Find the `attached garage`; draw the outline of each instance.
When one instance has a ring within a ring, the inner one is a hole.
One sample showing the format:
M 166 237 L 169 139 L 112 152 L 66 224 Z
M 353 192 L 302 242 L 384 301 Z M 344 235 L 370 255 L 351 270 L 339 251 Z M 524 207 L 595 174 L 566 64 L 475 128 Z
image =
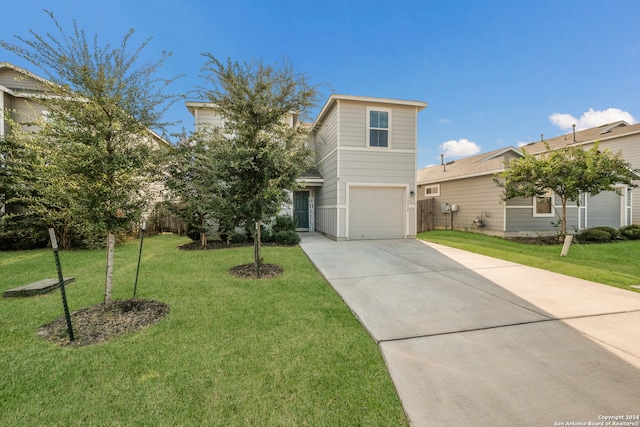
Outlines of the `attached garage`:
M 348 234 L 349 240 L 378 239 L 388 239 L 405 238 L 405 218 L 406 214 L 405 203 L 405 187 L 378 187 L 352 186 L 349 188 L 348 215 L 349 219 L 348 223 L 349 229 Z

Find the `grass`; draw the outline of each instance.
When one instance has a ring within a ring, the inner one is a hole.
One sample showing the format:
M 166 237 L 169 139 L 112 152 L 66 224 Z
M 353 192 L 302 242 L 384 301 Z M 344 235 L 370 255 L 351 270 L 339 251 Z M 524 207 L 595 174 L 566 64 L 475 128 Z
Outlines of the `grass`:
M 353 425 L 407 425 L 407 421 L 377 346 L 335 292 L 315 270 L 299 247 L 264 247 L 265 262 L 280 264 L 286 269 L 280 278 L 256 281 L 236 278 L 227 272 L 230 267 L 252 261 L 252 247 L 212 251 L 182 251 L 175 248 L 186 239 L 167 235 L 145 239 L 137 297 L 162 301 L 172 308 L 168 317 L 146 329 L 102 344 L 84 347 L 59 347 L 36 336 L 38 327 L 62 315 L 60 292 L 32 298 L 0 299 L 0 426 L 56 425 L 61 426 L 194 426 L 299 425 L 322 426 Z M 66 287 L 71 311 L 102 302 L 105 251 L 82 250 L 60 252 L 64 276 L 74 276 L 78 282 Z M 0 252 L 0 291 L 57 275 L 51 250 Z M 114 299 L 132 298 L 139 242 L 134 241 L 116 249 Z
M 640 291 L 630 286 L 640 284 L 640 240 L 595 244 L 572 244 L 567 257 L 561 257 L 562 242 L 555 245 L 536 245 L 520 243 L 486 235 L 468 232 L 436 230 L 418 234 L 418 238 L 424 240 L 481 254 L 584 279 L 634 291 Z

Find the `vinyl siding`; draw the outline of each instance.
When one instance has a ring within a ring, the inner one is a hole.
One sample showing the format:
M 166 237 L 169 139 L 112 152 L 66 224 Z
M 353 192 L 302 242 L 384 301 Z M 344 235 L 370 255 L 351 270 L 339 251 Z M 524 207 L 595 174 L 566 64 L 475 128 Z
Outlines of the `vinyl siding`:
M 350 147 L 367 148 L 367 108 L 380 108 L 386 110 L 391 109 L 391 120 L 390 124 L 391 130 L 390 146 L 387 151 L 398 149 L 401 150 L 416 150 L 416 107 L 391 106 L 387 104 L 366 103 L 341 101 L 340 106 L 340 143 L 341 147 Z M 412 167 L 415 169 L 415 163 Z
M 623 225 L 621 221 L 622 215 L 622 197 L 614 192 L 604 192 L 594 196 L 588 197 L 587 201 L 586 218 L 586 228 L 601 226 L 607 226 L 615 228 L 619 228 Z
M 604 140 L 600 142 L 599 146 L 601 150 L 606 148 L 611 152 L 615 154 L 621 152 L 623 157 L 626 162 L 630 163 L 633 169 L 640 169 L 640 135 L 636 134 L 622 137 L 611 140 Z M 640 190 L 635 189 L 636 196 L 633 204 L 632 213 L 632 222 L 640 224 L 640 195 Z M 583 148 L 588 149 L 594 145 L 592 144 L 586 144 Z M 640 180 L 634 182 L 634 184 L 640 186 Z M 606 138 L 606 133 L 602 136 Z
M 392 139 L 392 149 L 412 150 L 416 150 L 416 141 L 417 131 L 416 112 L 415 108 L 409 108 L 393 107 Z
M 411 153 L 397 153 L 392 150 L 353 150 L 341 149 L 340 166 L 340 176 L 342 181 L 349 182 L 386 183 L 404 183 L 411 184 L 415 183 L 415 154 Z
M 316 161 L 320 162 L 327 157 L 330 153 L 335 152 L 337 145 L 338 131 L 337 108 L 334 106 L 331 111 L 327 114 L 323 123 L 321 123 L 319 129 L 313 137 L 313 142 L 316 154 Z
M 504 207 L 501 201 L 501 191 L 493 181 L 493 176 L 482 176 L 440 183 L 440 195 L 436 199 L 434 217 L 436 229 L 451 228 L 451 214 L 442 214 L 441 203 L 457 204 L 459 208 L 458 212 L 454 213 L 453 223 L 454 229 L 474 229 L 473 221 L 482 215 L 485 226 L 477 231 L 489 234 L 500 234 L 503 229 L 503 217 Z M 425 199 L 424 186 L 420 186 L 417 193 L 419 200 Z
M 337 147 L 337 131 L 338 127 L 337 112 L 335 105 L 327 114 L 317 131 L 312 137 L 318 169 L 324 180 L 322 187 L 316 189 L 315 210 L 315 224 L 316 230 L 334 238 L 338 237 L 337 178 L 338 174 L 337 167 L 338 156 Z
M 366 147 L 366 104 L 359 104 L 346 101 L 340 101 L 340 147 Z
M 323 163 L 319 165 L 319 171 L 324 180 L 324 182 L 316 197 L 316 206 L 333 205 L 337 205 L 337 152 L 334 151 L 331 155 L 327 157 Z
M 217 114 L 212 110 L 207 108 L 198 108 L 196 110 L 195 125 L 198 130 L 209 127 L 216 127 L 221 128 L 223 125 L 223 121 L 221 116 Z
M 25 76 L 14 70 L 6 69 L 1 71 L 0 72 L 0 85 L 5 87 L 15 92 L 20 92 L 25 91 L 30 92 L 41 91 L 41 84 L 34 79 Z
M 547 234 L 558 233 L 560 228 L 553 224 L 557 224 L 562 214 L 562 207 L 560 197 L 554 196 L 554 204 L 556 215 L 536 217 L 533 216 L 533 198 L 515 198 L 507 201 L 506 216 L 506 234 L 534 234 L 538 233 Z M 575 202 L 567 202 L 567 231 L 578 229 L 580 224 L 579 220 L 580 210 Z

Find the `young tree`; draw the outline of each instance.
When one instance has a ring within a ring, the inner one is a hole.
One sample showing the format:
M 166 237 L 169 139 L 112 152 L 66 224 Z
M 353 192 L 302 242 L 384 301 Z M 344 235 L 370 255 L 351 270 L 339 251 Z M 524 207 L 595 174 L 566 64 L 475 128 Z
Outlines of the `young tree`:
M 61 156 L 55 158 L 57 166 L 75 186 L 74 197 L 86 218 L 107 234 L 107 264 L 105 282 L 105 306 L 111 306 L 112 275 L 115 233 L 136 221 L 145 202 L 145 196 L 154 167 L 153 152 L 156 148 L 151 142 L 149 128 L 161 129 L 165 124 L 161 120 L 164 111 L 180 97 L 164 93 L 166 88 L 174 79 L 163 79 L 155 77 L 158 70 L 171 54 L 166 52 L 159 59 L 139 65 L 141 53 L 151 39 L 148 39 L 130 53 L 129 45 L 134 33 L 133 29 L 126 33 L 119 47 L 101 46 L 96 35 L 90 40 L 74 21 L 72 34 L 66 34 L 51 12 L 47 12 L 55 25 L 59 34 L 48 33 L 43 36 L 30 29 L 31 38 L 16 37 L 18 44 L 0 41 L 0 46 L 24 58 L 45 72 L 49 83 L 43 88 L 46 95 L 36 100 L 48 110 L 47 124 L 42 131 L 49 143 L 56 146 Z
M 600 151 L 598 141 L 588 151 L 578 146 L 569 146 L 554 150 L 547 145 L 547 152 L 539 157 L 534 156 L 523 150 L 523 157 L 515 160 L 510 160 L 505 171 L 498 174 L 501 179 L 495 179 L 496 184 L 503 188 L 503 199 L 507 200 L 516 197 L 543 197 L 548 190 L 552 190 L 560 199 L 562 207 L 561 220 L 561 234 L 566 235 L 567 230 L 566 209 L 567 201 L 579 202 L 580 195 L 584 193 L 592 196 L 604 191 L 620 191 L 613 187 L 617 184 L 624 184 L 635 187 L 632 181 L 638 177 L 631 169 L 630 165 L 624 161 L 619 153 L 613 154 L 607 149 Z
M 171 206 L 178 216 L 192 225 L 196 224 L 200 230 L 200 240 L 202 248 L 207 245 L 206 231 L 207 223 L 211 220 L 221 220 L 223 216 L 224 199 L 222 195 L 222 188 L 217 173 L 217 161 L 214 157 L 216 153 L 211 146 L 211 139 L 201 133 L 197 133 L 188 138 L 183 138 L 170 157 L 168 171 L 167 186 L 171 191 Z
M 216 168 L 220 181 L 224 183 L 224 199 L 241 220 L 248 224 L 254 224 L 254 261 L 256 275 L 260 276 L 261 255 L 260 226 L 264 220 L 275 216 L 288 196 L 286 190 L 292 190 L 296 185 L 296 180 L 310 165 L 311 157 L 305 146 L 309 128 L 301 123 L 290 120 L 297 114 L 304 116 L 317 104 L 319 94 L 316 86 L 311 85 L 306 76 L 294 73 L 291 65 L 286 61 L 281 64 L 267 65 L 261 60 L 243 64 L 228 59 L 225 64 L 210 54 L 204 54 L 207 59 L 202 71 L 209 72 L 205 77 L 213 88 L 201 89 L 201 94 L 213 104 L 215 111 L 223 118 L 224 126 L 222 130 L 211 133 L 214 142 L 213 147 L 218 164 Z

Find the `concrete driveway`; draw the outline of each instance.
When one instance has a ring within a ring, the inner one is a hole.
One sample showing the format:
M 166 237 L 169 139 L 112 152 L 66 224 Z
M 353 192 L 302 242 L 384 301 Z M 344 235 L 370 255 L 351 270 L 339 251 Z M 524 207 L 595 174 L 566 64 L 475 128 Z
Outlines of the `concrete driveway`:
M 414 426 L 549 426 L 572 425 L 640 425 L 640 374 L 640 294 L 417 240 L 388 240 L 335 242 L 317 233 L 302 233 L 302 248 L 378 343 L 408 417 Z M 614 424 L 608 421 L 632 423 Z

